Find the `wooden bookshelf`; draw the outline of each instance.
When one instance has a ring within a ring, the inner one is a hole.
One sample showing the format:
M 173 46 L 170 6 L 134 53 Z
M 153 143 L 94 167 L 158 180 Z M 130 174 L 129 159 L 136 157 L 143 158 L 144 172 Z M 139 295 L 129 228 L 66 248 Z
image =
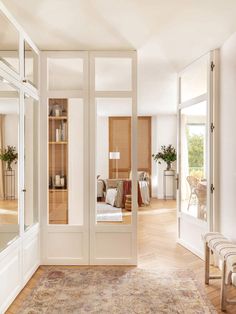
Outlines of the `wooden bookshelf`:
M 67 116 L 49 116 L 49 120 L 67 120 Z
M 68 177 L 68 111 L 68 99 L 49 99 L 48 133 L 49 155 L 49 167 L 48 171 L 49 175 L 49 224 L 68 224 L 68 191 L 67 187 Z
M 49 144 L 53 145 L 51 144 L 56 145 L 54 144 L 64 145 L 68 143 L 64 141 L 65 142 L 60 141 L 62 142 L 49 142 Z

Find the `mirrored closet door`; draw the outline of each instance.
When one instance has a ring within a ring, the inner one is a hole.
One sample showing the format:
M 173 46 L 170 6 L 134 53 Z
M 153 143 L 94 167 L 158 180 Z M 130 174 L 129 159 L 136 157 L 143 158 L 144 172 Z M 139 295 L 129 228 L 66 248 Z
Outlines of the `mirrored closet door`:
M 135 160 L 137 119 L 136 118 L 136 52 L 115 53 L 69 52 L 42 52 L 42 100 L 43 106 L 41 111 L 42 131 L 42 158 L 43 162 L 42 195 L 47 195 L 47 199 L 43 200 L 43 207 L 45 211 L 42 216 L 43 228 L 43 263 L 50 264 L 136 264 L 136 211 L 138 200 L 138 185 L 136 181 L 136 164 Z
M 90 169 L 92 185 L 90 203 L 90 264 L 137 264 L 137 249 L 136 245 L 137 229 L 137 209 L 141 196 L 137 178 L 137 115 L 136 92 L 136 52 L 92 52 L 90 56 L 90 150 Z
M 40 238 L 39 217 L 38 213 L 39 205 L 38 191 L 39 187 L 38 140 L 39 133 L 38 128 L 39 93 L 37 89 L 38 75 L 39 50 L 0 1 L 0 288 L 0 313 L 4 313 L 13 300 L 38 267 L 40 262 L 40 249 L 39 242 Z
M 0 77 L 0 252 L 19 236 L 19 218 L 20 214 L 19 209 L 20 204 L 19 201 L 19 134 L 19 124 L 20 102 L 19 91 L 15 86 L 8 83 L 7 81 Z
M 42 116 L 43 141 L 42 144 L 43 150 L 48 153 L 42 155 L 44 174 L 43 176 L 45 184 L 42 193 L 47 196 L 43 205 L 47 212 L 42 216 L 43 224 L 43 257 L 45 263 L 84 264 L 88 264 L 89 258 L 88 245 L 88 198 L 89 192 L 88 169 L 88 91 L 88 54 L 84 52 L 46 52 L 42 54 L 42 73 L 43 77 L 42 82 L 42 95 L 43 107 L 41 112 Z
M 0 61 L 1 67 L 5 70 L 9 71 L 13 76 L 19 77 L 20 71 L 20 62 L 19 51 L 20 33 L 15 26 L 11 20 L 6 16 L 4 12 L 0 10 L 0 30 L 1 28 L 0 37 Z

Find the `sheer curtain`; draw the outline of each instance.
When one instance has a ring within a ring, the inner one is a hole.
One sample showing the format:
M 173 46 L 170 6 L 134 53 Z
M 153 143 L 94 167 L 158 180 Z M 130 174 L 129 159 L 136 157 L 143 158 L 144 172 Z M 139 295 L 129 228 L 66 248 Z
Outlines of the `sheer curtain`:
M 4 198 L 4 171 L 3 162 L 4 161 L 0 160 L 0 200 L 3 200 Z M 4 147 L 4 115 L 0 114 L 0 149 L 1 151 Z
M 189 176 L 189 171 L 188 152 L 187 131 L 187 116 L 183 114 L 181 114 L 181 199 L 183 200 L 187 200 L 189 196 L 189 192 L 187 178 L 188 174 Z

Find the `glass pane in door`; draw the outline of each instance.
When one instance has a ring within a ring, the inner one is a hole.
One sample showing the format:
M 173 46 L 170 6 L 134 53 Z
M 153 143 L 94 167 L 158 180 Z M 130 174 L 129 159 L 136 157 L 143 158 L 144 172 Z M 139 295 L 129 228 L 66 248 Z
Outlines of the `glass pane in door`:
M 132 100 L 128 98 L 96 98 L 97 115 L 96 162 L 96 179 L 95 177 L 97 205 L 96 218 L 97 223 L 116 224 L 131 224 L 132 202 L 132 177 L 131 166 L 132 140 L 131 136 L 132 122 Z
M 0 251 L 2 250 L 18 236 L 19 232 L 19 210 L 18 201 L 19 197 L 18 190 L 19 166 L 19 121 L 19 94 L 17 90 L 0 77 L 0 156 Z
M 39 174 L 38 169 L 38 102 L 32 98 L 25 94 L 24 107 L 24 119 L 25 127 L 24 125 L 25 157 L 25 163 L 24 184 L 25 188 L 24 207 L 24 226 L 25 230 L 27 229 L 38 221 L 38 178 Z
M 12 68 L 15 72 L 19 73 L 19 34 L 15 27 L 14 26 L 0 10 L 0 64 L 1 62 Z
M 96 57 L 95 60 L 95 90 L 100 91 L 132 91 L 132 58 L 108 58 Z
M 72 58 L 53 58 L 48 58 L 48 78 L 49 76 L 48 89 L 51 90 L 83 90 L 84 86 L 84 59 L 76 57 Z
M 84 113 L 83 100 L 78 98 L 68 99 L 54 99 L 49 99 L 48 124 L 48 133 L 49 166 L 48 170 L 49 182 L 49 193 L 48 204 L 49 224 L 56 224 L 82 225 L 84 220 L 83 214 L 84 210 L 84 147 L 85 143 L 84 138 Z
M 180 88 L 181 86 L 180 93 L 181 97 L 180 102 L 182 103 L 186 101 L 207 93 L 207 86 L 208 82 L 207 77 L 207 73 L 208 66 L 207 68 L 208 60 L 208 55 L 206 55 L 195 62 L 186 68 L 181 75 Z
M 203 102 L 196 104 L 180 110 L 181 148 L 181 211 L 202 220 L 207 221 L 207 192 L 209 183 L 207 179 L 208 152 L 207 147 L 208 143 L 207 130 L 207 102 Z

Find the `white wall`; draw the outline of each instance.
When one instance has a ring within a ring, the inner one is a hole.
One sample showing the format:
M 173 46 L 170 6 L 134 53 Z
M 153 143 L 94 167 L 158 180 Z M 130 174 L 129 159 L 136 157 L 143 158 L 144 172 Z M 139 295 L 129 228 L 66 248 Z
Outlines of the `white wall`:
M 156 153 L 160 150 L 162 145 L 167 145 L 172 144 L 177 149 L 177 115 L 157 115 L 152 117 L 152 153 Z M 152 196 L 157 197 L 161 199 L 163 198 L 163 172 L 167 166 L 163 161 L 161 165 L 153 161 L 152 162 Z M 175 165 L 174 163 L 173 168 L 176 169 Z
M 220 111 L 219 115 L 220 123 L 220 171 L 219 175 L 220 207 L 220 230 L 226 235 L 236 241 L 236 166 L 235 168 L 236 160 L 236 142 L 235 138 L 236 130 L 236 72 L 236 33 L 225 42 L 221 48 L 220 55 L 220 73 L 221 77 L 220 82 Z
M 100 175 L 100 178 L 105 179 L 109 177 L 109 132 L 108 121 L 108 117 L 102 116 L 98 116 L 97 119 L 97 151 L 96 149 L 97 155 L 97 175 Z

